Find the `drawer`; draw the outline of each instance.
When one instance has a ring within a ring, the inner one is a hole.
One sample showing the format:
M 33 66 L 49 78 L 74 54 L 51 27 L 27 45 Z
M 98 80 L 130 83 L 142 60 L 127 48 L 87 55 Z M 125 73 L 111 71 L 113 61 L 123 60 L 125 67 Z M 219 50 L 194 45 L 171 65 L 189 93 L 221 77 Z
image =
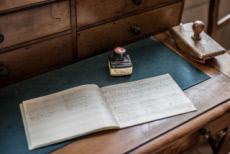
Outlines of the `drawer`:
M 134 2 L 135 0 L 79 0 L 77 2 L 77 30 L 81 30 L 87 27 L 88 28 L 97 25 L 101 23 L 104 23 L 109 20 L 111 21 L 120 17 L 135 14 L 155 8 L 163 6 L 177 2 L 183 0 L 137 0 L 135 1 L 142 1 L 140 5 L 136 5 Z
M 10 75 L 6 77 L 4 77 L 0 76 L 0 86 L 1 86 L 30 77 L 32 76 L 37 75 L 42 73 L 70 63 L 73 59 L 73 55 L 71 41 L 71 35 L 69 34 L 63 36 L 42 42 L 28 46 L 24 48 L 17 49 L 12 51 L 0 54 L 0 67 L 3 66 L 10 70 Z
M 55 3 L 48 5 L 32 9 L 26 10 L 19 12 L 6 15 L 0 16 L 0 33 L 4 38 L 3 42 L 0 43 L 0 48 L 4 48 L 32 40 L 39 38 L 56 33 L 68 30 L 70 29 L 70 18 L 69 3 L 68 1 L 64 1 L 59 3 Z
M 4 11 L 6 10 L 13 9 L 26 6 L 27 5 L 32 5 L 36 3 L 42 3 L 46 1 L 44 0 L 1 0 L 0 5 L 0 11 Z
M 180 16 L 182 6 L 183 2 L 179 2 L 174 4 L 163 7 L 126 18 L 95 27 L 84 30 L 77 33 L 78 39 L 78 58 L 86 58 L 90 56 L 95 55 L 98 51 L 103 50 L 114 47 L 118 45 L 124 44 L 124 42 L 129 42 L 136 39 L 158 32 L 165 30 L 170 27 L 178 24 Z M 134 26 L 139 27 L 141 32 L 136 36 L 130 28 Z
M 186 150 L 199 143 L 199 141 L 203 140 L 203 136 L 200 133 L 200 131 L 196 131 L 196 132 L 191 133 L 176 141 L 172 144 L 162 150 L 156 153 L 160 154 L 177 153 L 182 153 L 186 151 Z M 230 113 L 227 113 L 225 114 L 213 121 L 208 124 L 204 127 L 206 130 L 211 132 L 211 136 L 213 136 L 222 130 L 230 126 L 230 120 L 229 122 Z

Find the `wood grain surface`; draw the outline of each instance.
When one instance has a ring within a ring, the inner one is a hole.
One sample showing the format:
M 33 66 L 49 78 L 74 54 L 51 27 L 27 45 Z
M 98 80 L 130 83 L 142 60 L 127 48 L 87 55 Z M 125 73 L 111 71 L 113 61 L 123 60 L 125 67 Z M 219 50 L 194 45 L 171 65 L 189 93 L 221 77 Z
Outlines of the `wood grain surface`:
M 230 103 L 225 101 L 227 101 L 230 99 L 230 85 L 229 87 L 230 80 L 228 77 L 221 73 L 213 67 L 208 64 L 198 64 L 195 66 L 199 68 L 199 67 L 212 77 L 212 78 L 190 88 L 184 91 L 186 94 L 196 107 L 198 111 L 159 120 L 124 129 L 118 130 L 105 131 L 89 135 L 76 140 L 76 141 L 58 150 L 53 152 L 54 154 L 63 153 L 119 153 L 132 152 L 136 153 L 158 151 L 165 147 L 169 146 L 173 143 L 178 140 L 179 141 L 183 137 L 189 138 L 188 135 L 196 132 L 199 128 L 204 127 L 216 119 L 229 112 L 230 108 Z M 163 43 L 167 42 L 167 43 L 171 42 L 169 37 L 169 41 L 166 41 L 166 37 L 157 37 L 162 39 Z M 177 47 L 173 47 L 179 54 L 180 50 L 177 50 Z M 201 137 L 197 136 L 198 140 Z M 181 126 L 180 130 L 178 128 Z M 195 62 L 190 61 L 191 63 Z M 207 112 L 207 116 L 205 112 Z
M 218 28 L 217 29 L 218 25 L 218 21 L 219 11 L 220 0 L 210 0 L 209 7 L 208 18 L 208 22 L 207 33 L 214 39 L 216 39 L 216 36 Z
M 165 29 L 178 24 L 180 17 L 181 9 L 183 2 L 179 2 L 174 4 L 142 13 L 137 15 L 122 19 L 102 25 L 78 32 L 78 58 L 86 58 L 93 55 L 97 54 L 101 50 L 117 46 L 124 43 L 138 38 L 142 36 L 149 35 L 155 32 L 158 32 Z M 131 30 L 132 26 L 140 27 L 141 31 L 139 35 L 135 35 Z
M 203 31 L 200 35 L 201 39 L 199 40 L 194 40 L 193 41 L 192 36 L 194 36 L 193 28 L 193 23 L 186 23 L 188 24 L 179 25 L 171 28 L 170 31 L 177 44 L 181 49 L 181 50 L 189 56 L 196 59 L 206 59 L 215 56 L 223 54 L 227 51 L 226 50 L 210 37 L 204 32 Z
M 71 34 L 71 30 L 67 30 L 67 31 L 62 32 L 51 35 L 37 39 L 30 41 L 15 45 L 1 49 L 0 48 L 0 53 L 10 52 L 10 51 L 21 48 L 32 45 L 38 43 L 49 40 L 55 38 L 59 37 L 64 35 Z
M 0 44 L 0 48 L 4 48 L 32 40 L 60 32 L 65 31 L 70 29 L 70 18 L 69 3 L 68 1 L 64 1 L 62 2 L 56 3 L 28 10 L 23 11 L 2 16 L 0 16 L 0 32 L 4 37 L 4 41 Z
M 2 12 L 6 12 L 4 13 L 11 11 L 9 12 L 14 11 L 15 11 L 19 9 L 20 10 L 27 8 L 32 8 L 30 7 L 38 6 L 42 4 L 45 5 L 43 4 L 48 4 L 48 3 L 60 1 L 61 0 L 1 0 L 0 3 L 0 15 Z
M 230 77 L 230 71 L 229 67 L 226 66 L 230 66 L 230 57 L 229 53 L 225 53 L 224 55 L 221 55 L 213 58 L 207 61 L 207 63 L 208 63 L 223 73 L 229 77 Z
M 135 5 L 135 3 L 131 0 L 115 0 L 117 1 L 111 0 L 103 0 L 99 1 L 93 0 L 95 1 L 89 0 L 78 0 L 76 5 L 77 9 L 77 17 L 78 21 L 77 26 L 78 31 L 84 29 L 91 27 L 114 20 L 118 19 L 122 17 L 126 17 L 132 15 L 151 10 L 152 9 L 164 6 L 175 3 L 176 2 L 183 1 L 181 0 L 142 0 L 142 3 L 139 5 Z
M 189 122 L 184 124 L 169 132 L 168 132 L 156 139 L 151 141 L 144 145 L 139 148 L 138 148 L 131 152 L 132 154 L 147 153 L 157 153 L 161 154 L 174 153 L 181 153 L 185 151 L 192 146 L 196 144 L 198 144 L 199 141 L 203 139 L 203 135 L 198 131 L 202 128 L 206 129 L 206 130 L 211 132 L 211 136 L 217 133 L 230 125 L 230 121 L 228 120 L 230 115 L 230 102 L 228 101 L 216 107 L 210 111 L 205 113 L 198 117 L 189 121 Z M 169 146 L 164 146 L 167 145 Z
M 74 60 L 77 60 L 77 32 L 76 34 L 77 25 L 76 10 L 76 1 L 78 0 L 71 0 L 69 1 L 70 3 L 70 13 L 71 25 L 71 29 L 72 33 L 71 34 L 72 38 L 71 42 L 72 40 L 73 54 Z
M 10 76 L 5 78 L 0 77 L 0 87 L 10 83 L 30 77 L 34 76 L 61 66 L 68 64 L 73 61 L 73 56 L 71 40 L 71 35 L 69 34 L 70 35 L 66 35 L 49 40 L 35 44 L 27 46 L 27 47 L 17 49 L 6 53 L 2 53 L 0 57 L 0 66 L 4 66 L 10 70 Z
M 215 152 L 215 154 L 225 154 L 230 152 L 230 145 L 229 147 L 230 143 L 230 130 L 228 127 L 228 129 L 223 137 L 220 142 Z M 228 120 L 229 122 L 229 119 Z
M 183 52 L 181 50 L 169 32 L 165 32 L 167 33 L 162 33 L 154 36 L 159 40 L 160 40 L 167 46 L 175 52 L 181 56 L 189 62 L 198 68 L 211 77 L 216 75 L 219 74 L 219 71 L 224 74 L 230 77 L 230 69 L 226 66 L 230 66 L 230 52 L 227 51 L 225 54 L 217 56 L 211 59 L 207 60 L 206 64 L 202 64 L 197 62 L 193 60 L 189 57 Z M 214 67 L 215 69 L 211 68 Z
M 18 7 L 24 6 L 27 5 L 36 3 L 41 2 L 46 0 L 19 0 L 21 1 L 17 0 L 1 0 L 0 3 L 0 11 L 11 9 Z
M 161 33 L 157 35 L 153 36 L 162 42 L 168 47 L 185 59 L 193 65 L 211 77 L 213 77 L 221 73 L 216 69 L 213 68 L 213 66 L 208 64 L 209 63 L 203 64 L 199 63 L 193 60 L 189 57 L 183 52 L 181 50 L 178 46 L 174 39 L 172 37 L 170 33 L 168 32 L 164 33 Z
M 130 153 L 157 153 L 161 154 L 176 153 L 181 153 L 186 151 L 186 150 L 199 143 L 199 141 L 203 140 L 203 135 L 201 135 L 200 130 L 202 127 L 206 130 L 211 132 L 211 135 L 215 134 L 222 130 L 224 128 L 230 125 L 230 121 L 228 120 L 230 115 L 229 110 L 230 112 L 230 110 L 229 106 L 225 103 L 217 107 L 213 110 L 203 114 L 202 116 L 194 119 L 190 121 L 190 122 L 180 126 L 175 129 L 148 143 L 142 147 Z M 166 147 L 157 145 L 158 149 L 154 149 L 158 143 L 162 144 L 166 144 L 163 142 L 168 142 L 166 141 L 170 142 L 169 146 Z M 190 127 L 194 128 L 195 132 L 191 132 L 191 128 Z M 172 138 L 175 140 L 170 140 L 170 138 Z M 197 122 L 199 119 L 199 123 Z M 183 134 L 182 136 L 180 135 Z

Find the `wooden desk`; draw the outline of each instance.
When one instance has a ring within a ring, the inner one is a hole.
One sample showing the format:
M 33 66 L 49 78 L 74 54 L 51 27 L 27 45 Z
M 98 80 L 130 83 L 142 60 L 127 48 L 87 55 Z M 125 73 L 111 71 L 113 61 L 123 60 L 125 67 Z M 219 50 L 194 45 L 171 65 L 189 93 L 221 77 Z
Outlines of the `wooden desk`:
M 184 151 L 196 143 L 204 137 L 199 132 L 200 128 L 204 128 L 212 134 L 215 134 L 230 125 L 230 119 L 229 121 L 230 113 L 230 72 L 227 66 L 230 60 L 230 56 L 227 54 L 216 58 L 209 61 L 205 64 L 200 64 L 193 61 L 188 58 L 179 50 L 174 41 L 168 34 L 165 33 L 154 36 L 159 40 L 172 49 L 201 70 L 211 77 L 211 78 L 184 91 L 197 108 L 197 111 L 147 123 L 140 125 L 120 130 L 114 130 L 101 132 L 89 135 L 78 140 L 58 150 L 53 152 L 53 154 L 66 153 L 64 154 L 73 153 L 123 153 L 179 153 Z

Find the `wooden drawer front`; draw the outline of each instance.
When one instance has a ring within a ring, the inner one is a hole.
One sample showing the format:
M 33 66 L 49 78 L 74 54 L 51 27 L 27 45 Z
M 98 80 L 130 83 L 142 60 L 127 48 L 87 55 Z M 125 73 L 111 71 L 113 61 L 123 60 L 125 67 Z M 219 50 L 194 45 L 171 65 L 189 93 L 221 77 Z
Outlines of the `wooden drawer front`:
M 181 10 L 182 2 L 180 2 L 175 4 L 167 6 L 153 10 L 133 16 L 102 25 L 78 32 L 78 58 L 86 58 L 90 56 L 94 55 L 101 50 L 106 49 L 120 45 L 137 38 L 145 36 L 159 31 L 164 30 L 169 27 L 178 24 Z M 139 35 L 134 35 L 130 28 L 135 25 L 141 28 L 141 31 Z
M 135 13 L 146 11 L 150 9 L 155 8 L 176 2 L 181 1 L 182 0 L 142 0 L 142 2 L 140 5 L 136 5 L 132 0 L 78 0 L 77 3 L 77 29 L 80 30 L 91 27 L 98 24 L 105 22 L 109 20 L 111 21 L 115 19 L 119 19 L 117 18 L 123 16 L 131 15 Z
M 0 48 L 4 48 L 7 47 L 28 41 L 49 35 L 70 29 L 69 1 L 62 1 L 64 2 L 56 3 L 52 4 L 32 9 L 19 12 L 2 16 L 0 16 L 0 32 L 4 37 L 4 41 L 0 44 Z
M 26 5 L 31 5 L 35 3 L 41 3 L 45 1 L 46 0 L 1 0 L 0 3 L 0 11 L 8 10 L 10 9 L 14 9 L 20 7 L 24 7 Z
M 23 48 L 18 49 L 8 52 L 1 54 L 0 55 L 0 67 L 4 66 L 10 70 L 10 74 L 9 76 L 4 78 L 0 76 L 0 86 L 1 86 L 17 81 L 36 75 L 40 74 L 47 71 L 51 70 L 64 65 L 71 62 L 73 58 L 73 55 L 71 43 L 71 35 L 69 34 L 70 35 L 65 35 L 60 37 L 49 40 Z
M 165 149 L 158 152 L 156 153 L 160 154 L 177 153 L 182 153 L 186 151 L 186 150 L 199 143 L 199 141 L 203 140 L 203 136 L 201 135 L 199 131 L 196 131 L 196 132 L 189 134 L 178 140 L 172 144 L 165 148 Z M 223 115 L 217 119 L 212 122 L 208 124 L 204 127 L 207 131 L 210 131 L 212 136 L 216 134 L 222 130 L 230 126 L 230 122 L 229 117 L 230 117 L 230 113 L 226 113 L 228 114 Z
M 94 26 L 107 21 L 111 21 L 120 17 L 130 15 L 141 12 L 146 11 L 150 9 L 155 8 L 176 2 L 180 1 L 182 0 L 142 0 L 142 2 L 140 5 L 136 5 L 132 0 L 84 0 L 78 0 L 77 3 L 77 29 L 80 30 Z

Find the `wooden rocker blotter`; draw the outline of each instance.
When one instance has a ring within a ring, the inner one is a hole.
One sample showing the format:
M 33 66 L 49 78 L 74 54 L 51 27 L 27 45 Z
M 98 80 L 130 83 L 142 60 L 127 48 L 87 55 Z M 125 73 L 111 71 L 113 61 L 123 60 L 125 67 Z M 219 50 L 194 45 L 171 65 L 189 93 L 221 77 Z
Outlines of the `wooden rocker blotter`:
M 199 62 L 204 63 L 206 62 L 206 60 L 225 53 L 227 51 L 226 50 L 204 32 L 203 33 L 204 27 L 205 27 L 203 22 L 199 21 L 195 21 L 194 23 L 180 24 L 182 25 L 175 26 L 170 29 L 171 34 L 176 42 L 180 49 L 185 53 L 192 59 Z

